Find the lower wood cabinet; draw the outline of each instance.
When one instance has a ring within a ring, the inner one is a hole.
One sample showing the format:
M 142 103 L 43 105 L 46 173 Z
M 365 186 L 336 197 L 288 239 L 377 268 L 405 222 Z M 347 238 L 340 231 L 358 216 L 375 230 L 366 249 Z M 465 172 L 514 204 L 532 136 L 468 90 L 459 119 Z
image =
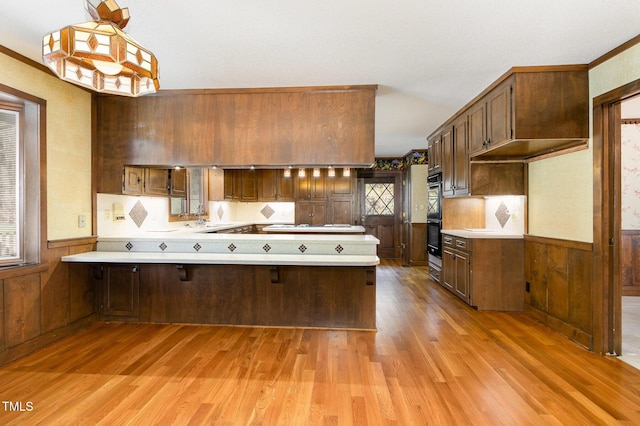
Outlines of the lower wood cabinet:
M 470 303 L 470 255 L 467 249 L 467 240 L 460 238 L 456 238 L 454 243 L 453 237 L 447 236 L 443 236 L 443 242 L 444 248 L 442 257 L 443 271 L 441 284 L 459 297 L 467 303 Z
M 296 202 L 295 209 L 295 224 L 321 225 L 328 223 L 327 211 L 326 206 L 326 202 L 317 202 L 311 201 L 309 202 Z
M 443 232 L 443 248 L 441 277 L 440 284 L 470 305 L 480 310 L 515 311 L 523 311 L 525 289 L 524 268 L 524 240 L 507 238 L 463 238 Z
M 107 264 L 102 267 L 102 300 L 100 312 L 102 319 L 124 319 L 122 318 L 134 319 L 138 319 L 140 306 L 139 299 L 140 277 L 138 265 L 122 264 Z
M 326 327 L 376 329 L 376 266 L 307 266 L 142 264 L 136 265 L 105 264 L 102 268 L 102 297 L 101 318 L 132 322 L 212 324 L 275 326 Z

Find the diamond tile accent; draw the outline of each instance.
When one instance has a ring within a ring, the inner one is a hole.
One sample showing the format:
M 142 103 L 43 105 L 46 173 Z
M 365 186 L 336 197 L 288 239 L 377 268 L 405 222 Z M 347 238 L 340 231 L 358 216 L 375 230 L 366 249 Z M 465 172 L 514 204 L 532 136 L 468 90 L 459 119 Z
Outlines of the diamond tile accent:
M 260 212 L 265 218 L 269 219 L 275 212 L 275 210 L 268 204 L 260 210 Z
M 133 244 L 130 242 L 128 242 L 125 246 L 129 251 L 133 248 Z
M 340 253 L 345 249 L 340 245 L 339 245 L 335 247 L 335 251 L 339 253 Z
M 307 247 L 303 244 L 298 247 L 298 248 L 300 252 L 304 253 L 307 249 Z
M 148 215 L 147 211 L 139 200 L 138 200 L 129 213 L 129 215 L 133 220 L 135 224 L 139 227 L 141 226 Z
M 202 247 L 199 243 L 198 243 L 197 243 L 192 247 L 194 248 L 197 253 Z
M 265 252 L 269 252 L 271 248 L 269 244 L 265 244 L 263 247 L 263 249 Z
M 508 208 L 505 204 L 504 202 L 501 202 L 498 208 L 495 213 L 495 215 L 502 228 L 506 225 L 510 218 L 510 214 Z
M 217 210 L 217 214 L 220 220 L 221 218 L 222 220 L 222 218 L 224 214 L 224 208 L 223 210 L 222 206 L 219 206 Z
M 237 248 L 232 242 L 228 247 L 228 249 L 232 252 Z
M 160 247 L 163 252 L 167 247 L 167 245 L 163 242 L 159 245 L 159 249 Z

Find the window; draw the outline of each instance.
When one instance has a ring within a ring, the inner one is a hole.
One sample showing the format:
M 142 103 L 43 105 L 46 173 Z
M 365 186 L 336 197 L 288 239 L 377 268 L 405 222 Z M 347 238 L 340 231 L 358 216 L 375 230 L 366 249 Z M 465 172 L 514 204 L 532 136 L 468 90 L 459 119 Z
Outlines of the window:
M 383 216 L 394 215 L 394 183 L 367 183 L 365 186 L 365 192 L 366 214 L 369 215 L 381 215 Z
M 44 195 L 41 191 L 41 153 L 45 145 L 43 140 L 46 101 L 0 84 L 0 267 L 21 266 L 40 262 L 40 251 L 42 226 L 41 215 L 46 213 L 41 211 L 41 200 Z
M 20 116 L 22 108 L 14 108 L 10 105 L 4 105 L 0 103 L 0 262 L 5 263 L 23 262 L 24 252 L 21 237 L 22 219 L 20 200 L 21 199 L 20 164 L 21 159 L 20 148 Z

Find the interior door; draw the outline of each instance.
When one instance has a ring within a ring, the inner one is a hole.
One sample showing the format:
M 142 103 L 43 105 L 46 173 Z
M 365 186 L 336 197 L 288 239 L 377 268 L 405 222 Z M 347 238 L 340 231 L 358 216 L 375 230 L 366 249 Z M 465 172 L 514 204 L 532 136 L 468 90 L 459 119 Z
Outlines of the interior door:
M 371 175 L 365 175 L 358 178 L 358 186 L 360 217 L 360 224 L 366 229 L 366 233 L 373 235 L 380 240 L 377 251 L 380 258 L 401 258 L 400 240 L 402 197 L 401 172 L 371 172 Z

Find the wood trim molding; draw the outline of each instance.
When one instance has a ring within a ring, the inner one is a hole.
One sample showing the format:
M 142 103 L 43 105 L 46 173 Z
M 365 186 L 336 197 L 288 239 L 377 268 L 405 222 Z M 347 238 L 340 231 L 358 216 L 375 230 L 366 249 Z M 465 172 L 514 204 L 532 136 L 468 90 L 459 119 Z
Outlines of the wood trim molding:
M 12 50 L 0 45 L 0 53 L 4 54 L 14 59 L 27 65 L 35 68 L 39 70 L 52 76 L 57 77 L 49 68 L 44 65 L 22 55 Z
M 95 244 L 97 241 L 97 235 L 91 235 L 93 236 L 85 237 L 73 238 L 56 240 L 52 240 L 48 241 L 47 246 L 50 249 L 75 246 L 90 244 Z
M 161 90 L 154 94 L 145 95 L 147 97 L 186 95 L 217 94 L 239 94 L 272 93 L 297 93 L 301 92 L 308 93 L 354 92 L 361 91 L 372 91 L 377 92 L 378 87 L 375 83 L 370 85 L 348 85 L 326 86 L 305 86 L 283 87 L 247 88 L 232 88 L 210 89 L 183 89 Z M 96 96 L 103 97 L 111 97 L 117 95 L 103 94 L 96 94 Z
M 81 330 L 86 328 L 99 321 L 96 313 L 78 320 L 61 328 L 53 330 L 4 351 L 0 352 L 0 366 L 4 365 L 19 358 L 32 353 L 56 341 L 76 333 Z
M 524 240 L 528 242 L 533 242 L 546 244 L 561 247 L 589 252 L 593 252 L 593 245 L 592 243 L 569 240 L 559 239 L 554 238 L 537 236 L 529 235 L 525 235 Z

